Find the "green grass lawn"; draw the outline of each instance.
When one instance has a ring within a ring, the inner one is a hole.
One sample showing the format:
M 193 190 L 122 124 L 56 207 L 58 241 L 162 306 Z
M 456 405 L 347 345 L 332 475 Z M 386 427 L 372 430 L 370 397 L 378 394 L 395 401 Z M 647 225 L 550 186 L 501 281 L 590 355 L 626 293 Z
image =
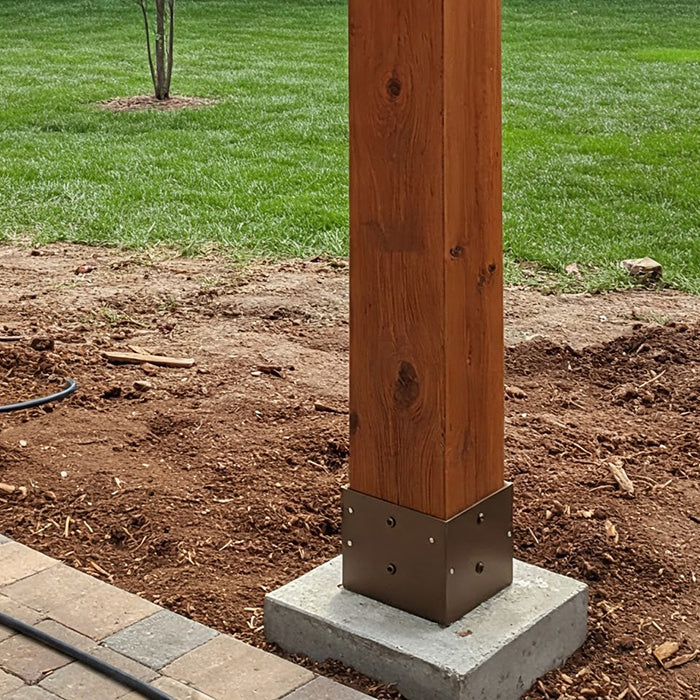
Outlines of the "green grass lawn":
M 344 255 L 347 251 L 347 180 L 346 3 L 339 0 L 178 0 L 173 93 L 217 98 L 211 107 L 173 112 L 110 113 L 94 105 L 111 97 L 148 93 L 151 89 L 138 6 L 133 0 L 1 0 L 0 5 L 0 239 L 62 240 L 140 246 L 163 242 L 192 253 L 216 244 L 237 256 Z M 694 0 L 504 0 L 504 216 L 508 275 L 511 281 L 562 280 L 565 265 L 577 262 L 590 289 L 626 284 L 616 264 L 623 258 L 651 255 L 664 264 L 668 283 L 700 294 L 700 3 Z

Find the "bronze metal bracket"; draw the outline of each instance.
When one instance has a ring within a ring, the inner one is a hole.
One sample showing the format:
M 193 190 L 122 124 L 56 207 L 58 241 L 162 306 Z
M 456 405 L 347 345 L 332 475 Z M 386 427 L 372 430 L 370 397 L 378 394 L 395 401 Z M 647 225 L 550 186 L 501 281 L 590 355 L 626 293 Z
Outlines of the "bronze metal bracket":
M 512 484 L 507 483 L 502 489 L 446 521 L 349 489 L 343 489 L 343 515 L 342 522 L 343 586 L 350 590 L 446 626 L 512 583 Z

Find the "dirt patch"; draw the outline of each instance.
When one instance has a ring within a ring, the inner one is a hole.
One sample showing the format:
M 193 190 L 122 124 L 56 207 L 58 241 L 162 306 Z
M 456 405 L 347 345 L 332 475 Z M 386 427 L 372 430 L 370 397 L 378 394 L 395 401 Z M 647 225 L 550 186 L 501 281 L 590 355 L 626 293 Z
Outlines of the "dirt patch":
M 101 108 L 114 112 L 135 111 L 149 109 L 165 110 L 166 111 L 207 106 L 215 103 L 216 100 L 198 97 L 173 96 L 163 100 L 158 100 L 152 95 L 139 95 L 141 96 L 119 97 L 114 98 L 98 103 Z
M 0 342 L 0 405 L 55 391 L 67 376 L 78 381 L 79 391 L 65 402 L 26 412 L 0 415 L 0 481 L 19 488 L 0 495 L 0 532 L 168 608 L 264 648 L 262 605 L 264 594 L 339 553 L 339 492 L 347 476 L 347 272 L 345 262 L 320 259 L 241 269 L 215 257 L 195 259 L 58 245 L 34 250 L 0 247 L 0 336 L 22 336 L 22 341 Z M 700 658 L 665 670 L 650 653 L 664 641 L 679 643 L 676 659 L 700 647 L 700 458 L 698 406 L 700 394 L 700 300 L 679 294 L 642 292 L 604 295 L 546 296 L 527 290 L 507 290 L 507 475 L 515 484 L 515 544 L 517 557 L 588 582 L 591 589 L 589 635 L 585 646 L 562 669 L 542 679 L 529 698 L 698 698 Z M 131 348 L 197 359 L 193 369 L 108 364 L 101 351 Z M 329 662 L 319 669 L 378 697 L 397 697 L 395 692 Z M 634 496 L 624 495 L 613 478 L 611 464 L 623 468 L 634 484 Z M 318 402 L 338 412 L 318 411 Z

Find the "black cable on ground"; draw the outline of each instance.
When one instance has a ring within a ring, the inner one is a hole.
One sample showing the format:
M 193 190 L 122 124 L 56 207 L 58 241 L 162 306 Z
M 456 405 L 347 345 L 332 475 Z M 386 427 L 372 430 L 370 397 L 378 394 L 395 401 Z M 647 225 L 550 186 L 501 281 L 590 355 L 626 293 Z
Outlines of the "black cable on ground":
M 0 624 L 50 647 L 63 654 L 70 657 L 83 664 L 151 700 L 174 700 L 171 696 L 128 673 L 74 646 L 10 616 L 0 612 Z
M 47 396 L 41 397 L 18 403 L 0 406 L 0 413 L 7 413 L 32 408 L 63 399 L 73 393 L 77 387 L 77 383 L 71 379 L 66 379 L 66 386 L 59 392 Z

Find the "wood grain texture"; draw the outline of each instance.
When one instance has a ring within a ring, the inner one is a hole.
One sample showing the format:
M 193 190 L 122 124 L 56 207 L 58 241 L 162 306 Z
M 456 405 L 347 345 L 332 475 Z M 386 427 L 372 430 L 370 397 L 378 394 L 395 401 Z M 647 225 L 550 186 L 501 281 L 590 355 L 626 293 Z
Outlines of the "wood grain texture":
M 444 80 L 445 84 L 444 118 L 445 190 L 445 264 L 446 480 L 449 486 L 446 495 L 446 511 L 448 518 L 503 486 L 504 433 L 503 374 L 502 191 L 501 166 L 501 73 L 500 0 L 444 0 L 445 38 Z
M 446 519 L 503 485 L 502 314 L 500 191 L 500 63 L 499 4 L 493 0 L 381 0 L 349 0 L 350 56 L 351 454 L 350 485 L 358 491 Z

